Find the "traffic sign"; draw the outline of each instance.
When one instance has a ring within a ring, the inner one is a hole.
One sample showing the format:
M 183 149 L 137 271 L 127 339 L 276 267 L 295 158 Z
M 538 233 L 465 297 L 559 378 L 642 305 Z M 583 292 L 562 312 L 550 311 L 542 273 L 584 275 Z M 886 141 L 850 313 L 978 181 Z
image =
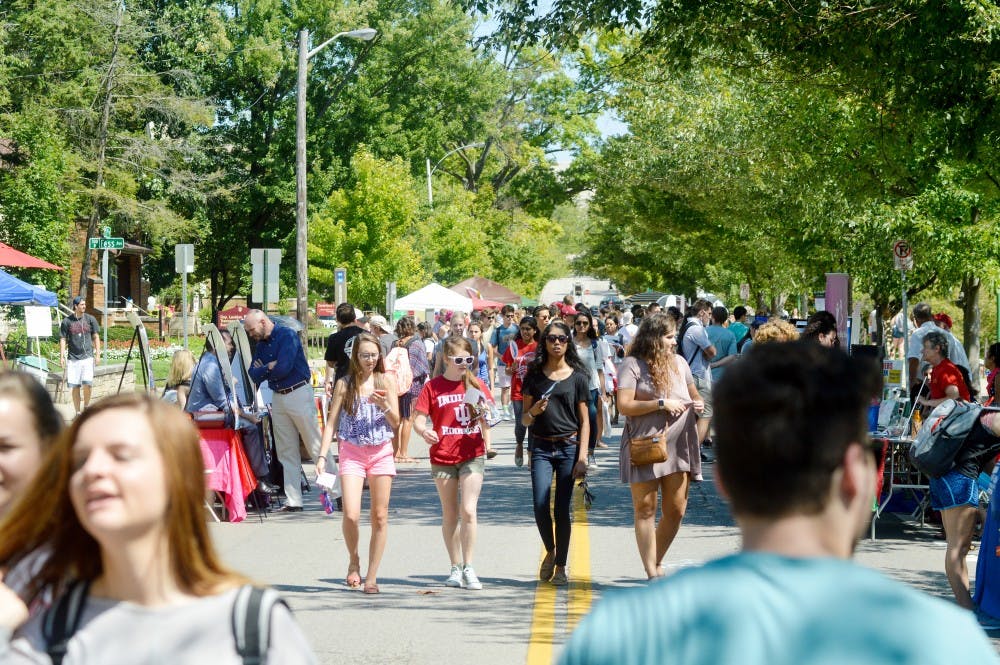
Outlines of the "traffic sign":
M 748 301 L 750 296 L 750 285 L 747 283 L 741 283 L 740 288 L 740 299 L 744 302 Z
M 280 249 L 251 249 L 252 277 L 252 292 L 251 297 L 253 301 L 263 303 L 264 305 L 277 299 L 279 292 L 279 277 L 281 257 L 282 253 Z
M 99 238 L 88 238 L 88 248 L 91 250 L 120 250 L 124 248 L 124 238 L 118 237 L 103 237 Z
M 909 243 L 903 240 L 897 240 L 893 245 L 892 249 L 893 253 L 895 269 L 904 271 L 913 269 L 913 263 L 912 248 Z
M 175 244 L 175 272 L 179 274 L 194 273 L 194 257 L 193 244 Z

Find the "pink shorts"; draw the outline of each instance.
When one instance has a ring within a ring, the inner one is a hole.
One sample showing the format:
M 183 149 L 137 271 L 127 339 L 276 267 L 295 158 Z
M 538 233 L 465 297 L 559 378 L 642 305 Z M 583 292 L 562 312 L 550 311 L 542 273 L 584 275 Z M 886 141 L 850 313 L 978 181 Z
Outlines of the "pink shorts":
M 339 439 L 339 471 L 340 475 L 356 476 L 364 478 L 370 476 L 396 476 L 393 445 L 391 439 L 380 446 L 363 446 Z

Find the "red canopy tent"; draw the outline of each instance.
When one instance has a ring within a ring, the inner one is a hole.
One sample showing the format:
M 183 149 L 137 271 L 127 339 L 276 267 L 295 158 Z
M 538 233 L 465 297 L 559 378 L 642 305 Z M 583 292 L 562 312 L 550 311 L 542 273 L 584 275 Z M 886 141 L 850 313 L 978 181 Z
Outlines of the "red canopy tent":
M 37 268 L 55 270 L 63 270 L 63 268 L 42 260 L 20 251 L 4 243 L 0 242 L 0 266 L 26 268 Z
M 480 311 L 487 308 L 499 309 L 503 307 L 503 303 L 487 299 L 476 298 L 472 298 L 473 308 L 476 311 Z

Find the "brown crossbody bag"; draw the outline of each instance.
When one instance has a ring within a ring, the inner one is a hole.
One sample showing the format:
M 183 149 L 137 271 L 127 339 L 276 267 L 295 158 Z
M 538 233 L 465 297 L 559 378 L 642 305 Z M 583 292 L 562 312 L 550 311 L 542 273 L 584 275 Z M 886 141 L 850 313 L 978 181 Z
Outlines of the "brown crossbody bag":
M 633 438 L 629 441 L 631 464 L 638 466 L 665 462 L 668 458 L 667 449 L 667 428 L 666 428 L 657 436 L 641 438 Z

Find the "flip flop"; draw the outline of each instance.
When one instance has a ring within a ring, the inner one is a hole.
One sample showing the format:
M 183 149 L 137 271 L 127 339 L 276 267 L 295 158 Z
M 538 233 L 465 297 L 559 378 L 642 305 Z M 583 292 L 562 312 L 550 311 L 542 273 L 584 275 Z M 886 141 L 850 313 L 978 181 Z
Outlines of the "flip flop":
M 380 592 L 379 588 L 377 584 L 373 584 L 369 585 L 367 583 L 364 587 L 363 592 L 365 594 L 379 594 Z

